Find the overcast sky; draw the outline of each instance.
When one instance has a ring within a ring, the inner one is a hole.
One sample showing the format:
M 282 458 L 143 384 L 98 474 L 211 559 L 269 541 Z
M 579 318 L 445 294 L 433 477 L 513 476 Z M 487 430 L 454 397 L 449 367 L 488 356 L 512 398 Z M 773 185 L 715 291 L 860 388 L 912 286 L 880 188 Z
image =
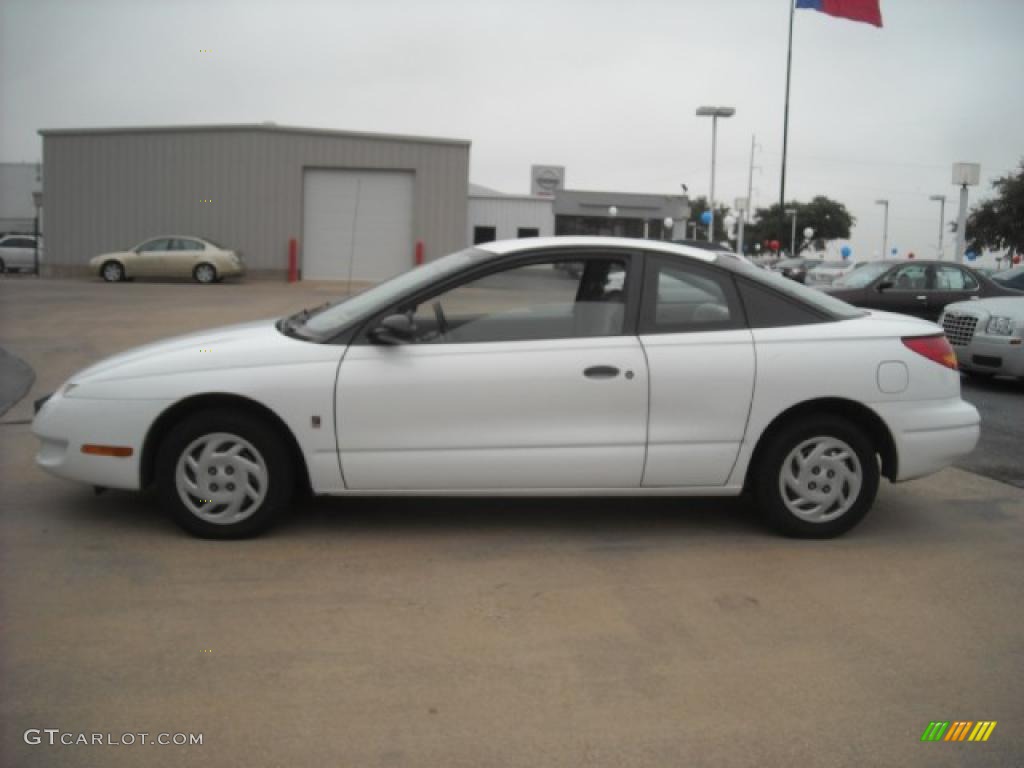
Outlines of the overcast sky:
M 730 203 L 745 192 L 751 135 L 758 135 L 754 205 L 778 201 L 789 0 L 407 0 L 243 2 L 160 0 L 0 0 L 0 161 L 36 161 L 41 155 L 40 128 L 275 121 L 280 124 L 471 139 L 471 180 L 506 192 L 526 194 L 531 163 L 565 164 L 570 188 L 676 194 L 685 182 L 692 195 L 707 194 L 710 175 L 710 121 L 693 116 L 702 103 L 735 106 L 736 117 L 720 123 L 717 198 Z M 890 243 L 905 251 L 934 255 L 938 234 L 938 205 L 927 196 L 943 192 L 951 198 L 946 219 L 957 212 L 949 167 L 957 160 L 981 162 L 983 185 L 971 191 L 975 200 L 988 193 L 991 179 L 1012 170 L 1024 155 L 1024 0 L 882 0 L 883 30 L 801 9 L 795 23 L 788 199 L 824 194 L 844 202 L 858 220 L 850 242 L 858 258 L 871 258 L 881 248 L 881 197 L 891 199 Z

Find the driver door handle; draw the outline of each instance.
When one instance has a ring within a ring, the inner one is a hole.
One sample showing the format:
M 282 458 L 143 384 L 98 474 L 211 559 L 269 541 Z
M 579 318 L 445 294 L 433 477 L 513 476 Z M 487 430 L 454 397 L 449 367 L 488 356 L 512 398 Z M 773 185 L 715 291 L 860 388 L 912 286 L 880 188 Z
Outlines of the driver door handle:
M 604 379 L 613 378 L 619 375 L 620 371 L 617 367 L 604 365 L 587 367 L 583 372 L 586 377 L 594 379 Z

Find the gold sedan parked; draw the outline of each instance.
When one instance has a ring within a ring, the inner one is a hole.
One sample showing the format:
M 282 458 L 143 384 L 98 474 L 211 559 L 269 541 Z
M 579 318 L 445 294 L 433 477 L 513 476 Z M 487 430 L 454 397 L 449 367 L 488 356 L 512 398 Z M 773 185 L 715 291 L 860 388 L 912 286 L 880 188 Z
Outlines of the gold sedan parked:
M 240 256 L 234 251 L 224 249 L 208 240 L 192 236 L 182 236 L 172 235 L 148 239 L 130 250 L 102 254 L 91 259 L 88 266 L 108 282 L 117 282 L 134 277 L 191 277 L 199 283 L 212 283 L 229 276 L 239 276 L 244 274 L 244 265 Z

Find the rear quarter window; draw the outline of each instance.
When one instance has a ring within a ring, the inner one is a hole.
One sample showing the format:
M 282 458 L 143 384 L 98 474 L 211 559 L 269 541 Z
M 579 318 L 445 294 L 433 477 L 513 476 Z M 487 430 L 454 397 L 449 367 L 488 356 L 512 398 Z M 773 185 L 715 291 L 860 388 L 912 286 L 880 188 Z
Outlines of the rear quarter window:
M 821 312 L 785 297 L 771 289 L 740 278 L 737 285 L 750 328 L 767 328 L 803 325 L 826 322 L 832 319 Z

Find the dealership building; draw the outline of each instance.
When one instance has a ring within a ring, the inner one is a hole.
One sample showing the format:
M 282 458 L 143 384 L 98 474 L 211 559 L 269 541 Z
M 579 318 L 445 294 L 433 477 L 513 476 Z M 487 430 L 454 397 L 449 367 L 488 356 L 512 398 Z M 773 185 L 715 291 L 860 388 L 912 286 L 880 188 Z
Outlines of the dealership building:
M 92 255 L 129 248 L 157 235 L 196 235 L 241 253 L 251 275 L 287 275 L 292 241 L 302 279 L 378 281 L 468 245 L 492 240 L 561 234 L 608 234 L 664 239 L 684 232 L 689 208 L 685 197 L 565 190 L 563 168 L 537 165 L 532 171 L 530 194 L 512 195 L 469 184 L 470 142 L 466 140 L 300 128 L 263 124 L 43 130 L 43 199 L 48 273 L 59 275 L 84 275 Z

